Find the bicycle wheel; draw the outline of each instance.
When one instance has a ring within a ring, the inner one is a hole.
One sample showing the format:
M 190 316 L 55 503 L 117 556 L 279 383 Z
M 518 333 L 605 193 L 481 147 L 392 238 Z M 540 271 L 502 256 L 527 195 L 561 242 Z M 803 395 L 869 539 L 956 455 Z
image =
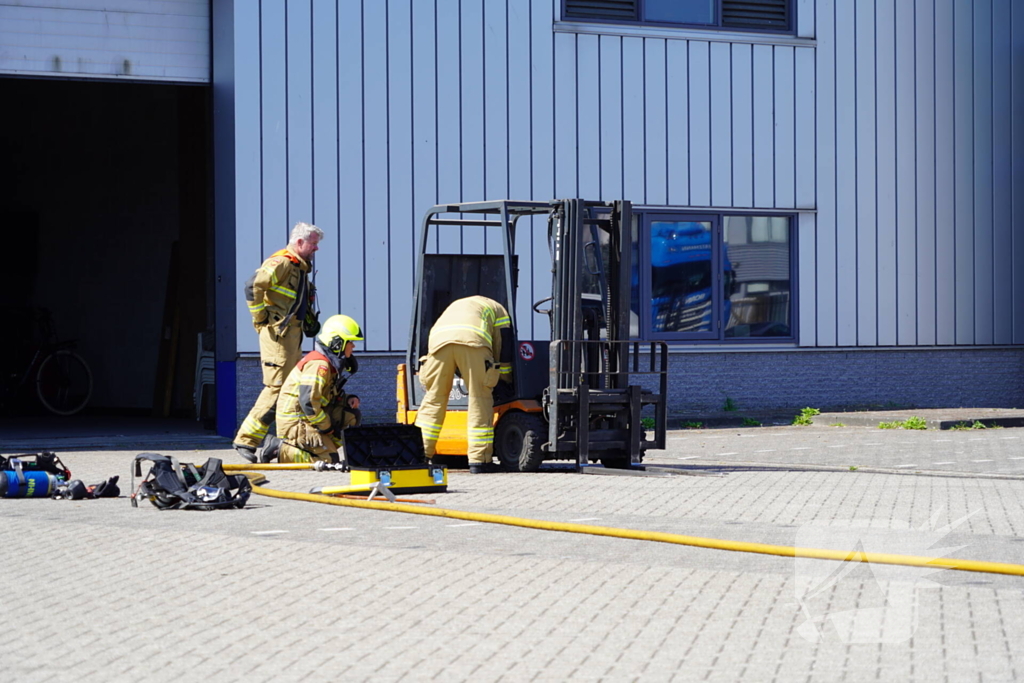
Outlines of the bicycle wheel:
M 92 373 L 86 362 L 76 353 L 68 349 L 61 349 L 51 353 L 40 363 L 36 375 L 36 393 L 43 406 L 56 415 L 72 415 L 83 409 L 90 399 L 93 385 Z

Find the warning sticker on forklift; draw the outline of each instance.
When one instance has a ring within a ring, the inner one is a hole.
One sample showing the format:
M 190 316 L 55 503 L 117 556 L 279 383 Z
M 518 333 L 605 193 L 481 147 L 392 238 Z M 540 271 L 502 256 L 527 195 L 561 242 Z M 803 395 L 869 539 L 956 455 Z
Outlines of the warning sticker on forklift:
M 519 346 L 519 353 L 521 358 L 525 361 L 530 361 L 534 359 L 535 355 L 535 351 L 533 345 L 528 342 L 521 342 Z

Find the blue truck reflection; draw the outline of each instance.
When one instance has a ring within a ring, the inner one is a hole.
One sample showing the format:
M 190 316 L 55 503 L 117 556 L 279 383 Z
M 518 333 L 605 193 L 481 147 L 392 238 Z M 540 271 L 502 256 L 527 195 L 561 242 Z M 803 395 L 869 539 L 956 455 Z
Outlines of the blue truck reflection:
M 715 330 L 713 298 L 714 269 L 712 262 L 712 237 L 711 224 L 707 222 L 651 222 L 651 288 L 652 294 L 651 311 L 653 332 L 711 332 Z M 734 273 L 728 257 L 727 246 L 723 244 L 723 261 L 726 293 L 730 289 L 734 280 Z M 730 298 L 726 295 L 723 299 L 723 318 L 728 320 L 731 310 Z

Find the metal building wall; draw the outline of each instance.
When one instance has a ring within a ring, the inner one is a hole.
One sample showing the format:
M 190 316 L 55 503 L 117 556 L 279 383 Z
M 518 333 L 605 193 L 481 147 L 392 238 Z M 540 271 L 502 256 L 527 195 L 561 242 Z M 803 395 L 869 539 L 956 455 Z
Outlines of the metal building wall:
M 322 309 L 350 313 L 365 325 L 367 350 L 402 350 L 407 344 L 413 265 L 419 218 L 433 203 L 504 198 L 543 200 L 559 196 L 633 200 L 636 204 L 781 209 L 814 209 L 814 48 L 795 38 L 705 33 L 708 39 L 684 39 L 669 31 L 660 36 L 594 35 L 555 22 L 556 0 L 367 0 L 336 3 L 331 0 L 266 0 L 234 5 L 237 270 L 244 274 L 286 241 L 289 224 L 312 219 L 329 234 L 316 258 Z M 532 291 L 519 302 L 519 325 L 532 336 L 545 337 L 544 321 L 529 311 L 529 304 L 547 292 L 549 273 L 531 269 L 531 255 L 548 249 L 538 232 L 532 245 L 520 244 L 522 273 L 532 273 Z M 245 309 L 238 308 L 238 350 L 257 351 Z
M 111 78 L 136 80 L 210 83 L 210 0 L 6 0 L 0 0 L 0 74 L 81 78 Z
M 816 0 L 817 223 L 814 231 L 801 230 L 801 322 L 802 344 L 824 346 L 906 346 L 1024 344 L 1024 28 L 1024 5 L 1014 0 L 878 0 L 874 1 Z
M 406 343 L 418 218 L 435 201 L 584 196 L 662 206 L 794 210 L 800 212 L 797 258 L 800 346 L 828 347 L 1024 344 L 1024 240 L 1021 232 L 1023 11 L 1010 0 L 797 1 L 800 37 L 620 28 L 558 22 L 556 0 L 264 0 L 235 6 L 235 100 L 237 267 L 242 274 L 284 243 L 291 223 L 311 219 L 329 231 L 317 264 L 323 309 L 349 312 L 365 324 L 368 350 L 401 350 Z M 520 328 L 543 338 L 543 324 L 527 308 L 548 289 L 546 272 L 531 268 L 531 254 L 547 249 L 540 238 L 522 246 L 524 273 L 532 273 L 532 291 L 520 301 Z M 238 308 L 238 350 L 256 351 L 244 308 Z

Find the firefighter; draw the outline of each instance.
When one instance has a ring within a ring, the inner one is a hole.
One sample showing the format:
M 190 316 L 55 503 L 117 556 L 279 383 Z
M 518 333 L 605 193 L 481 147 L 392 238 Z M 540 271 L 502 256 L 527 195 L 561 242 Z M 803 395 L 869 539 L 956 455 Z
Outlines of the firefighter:
M 244 459 L 255 463 L 257 449 L 266 436 L 270 424 L 274 421 L 277 400 L 285 379 L 302 355 L 301 348 L 303 333 L 314 337 L 318 327 L 313 308 L 313 286 L 309 280 L 312 258 L 323 235 L 321 228 L 305 223 L 297 223 L 293 228 L 287 247 L 272 254 L 245 284 L 244 291 L 255 328 L 259 335 L 260 357 L 264 388 L 236 434 L 233 446 Z
M 258 453 L 260 462 L 268 462 L 276 457 L 282 463 L 322 461 L 339 462 L 339 449 L 343 447 L 342 429 L 357 423 L 357 415 L 352 412 L 343 388 L 348 376 L 359 369 L 354 353 L 355 342 L 364 339 L 357 321 L 346 315 L 334 315 L 327 319 L 314 343 L 315 349 L 304 356 L 290 372 L 281 391 L 277 405 L 277 437 L 268 438 L 267 443 Z
M 458 372 L 467 385 L 469 406 L 467 418 L 469 471 L 474 474 L 493 471 L 493 400 L 492 391 L 500 379 L 510 382 L 512 369 L 513 333 L 508 312 L 499 302 L 482 296 L 472 296 L 451 302 L 430 330 L 428 342 L 428 355 L 420 360 L 419 377 L 426 391 L 416 418 L 416 425 L 420 427 L 427 458 L 433 458 L 443 424 L 454 376 Z

